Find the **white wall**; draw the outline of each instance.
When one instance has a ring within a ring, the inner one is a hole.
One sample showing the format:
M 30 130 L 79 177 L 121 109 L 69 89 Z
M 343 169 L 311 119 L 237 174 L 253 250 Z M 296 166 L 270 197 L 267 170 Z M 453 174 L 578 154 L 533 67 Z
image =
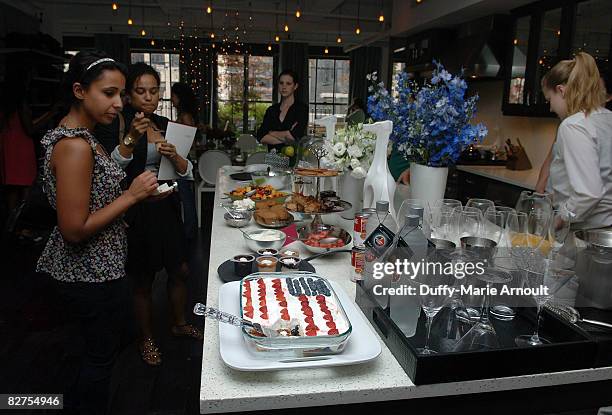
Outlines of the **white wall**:
M 479 81 L 471 84 L 471 89 L 477 92 L 480 97 L 475 121 L 484 123 L 489 131 L 489 135 L 485 140 L 485 144 L 493 144 L 497 138 L 495 128 L 497 127 L 503 139 L 511 138 L 513 143 L 516 143 L 516 137 L 520 138 L 533 167 L 539 169 L 547 154 L 554 140 L 559 120 L 551 118 L 504 116 L 501 110 L 503 91 L 503 81 Z

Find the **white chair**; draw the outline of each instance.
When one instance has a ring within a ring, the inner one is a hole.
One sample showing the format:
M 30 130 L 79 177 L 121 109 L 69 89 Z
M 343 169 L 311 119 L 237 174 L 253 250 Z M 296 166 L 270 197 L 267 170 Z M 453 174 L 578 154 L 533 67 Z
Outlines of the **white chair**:
M 241 134 L 237 140 L 236 147 L 240 149 L 241 152 L 253 152 L 256 150 L 258 143 L 256 139 L 253 135 L 249 134 Z
M 259 164 L 266 164 L 265 162 L 265 158 L 268 153 L 263 151 L 261 152 L 256 152 L 249 155 L 246 161 L 246 165 Z
M 205 152 L 199 157 L 198 164 L 198 170 L 201 180 L 197 188 L 196 197 L 196 208 L 198 216 L 198 227 L 201 227 L 201 212 L 202 208 L 201 203 L 201 197 L 203 192 L 214 192 L 218 171 L 222 166 L 231 165 L 231 159 L 225 152 L 218 150 L 210 150 Z

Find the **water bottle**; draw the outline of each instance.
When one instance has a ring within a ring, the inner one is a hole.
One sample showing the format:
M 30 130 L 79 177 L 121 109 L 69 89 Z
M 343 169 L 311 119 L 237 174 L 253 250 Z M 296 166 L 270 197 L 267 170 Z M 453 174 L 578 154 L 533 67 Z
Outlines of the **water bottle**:
M 406 215 L 406 220 L 404 225 L 399 232 L 398 248 L 404 253 L 403 257 L 409 261 L 415 263 L 426 261 L 428 250 L 428 241 L 419 225 L 421 220 L 419 216 L 415 215 L 408 211 Z M 391 296 L 389 302 L 390 316 L 406 337 L 413 337 L 416 331 L 421 309 L 418 295 L 397 295 Z M 411 275 L 403 275 L 393 284 L 397 287 L 404 285 L 410 285 L 408 280 Z

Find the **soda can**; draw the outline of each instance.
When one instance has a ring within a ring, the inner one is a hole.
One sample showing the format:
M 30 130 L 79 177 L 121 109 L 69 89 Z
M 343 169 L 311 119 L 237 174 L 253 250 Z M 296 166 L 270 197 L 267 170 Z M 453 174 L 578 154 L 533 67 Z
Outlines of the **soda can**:
M 374 208 L 365 208 L 360 212 L 355 214 L 354 223 L 353 244 L 354 246 L 363 247 L 367 238 L 366 229 L 368 221 L 368 218 L 376 212 Z
M 351 254 L 351 274 L 350 279 L 354 282 L 359 280 L 363 280 L 363 272 L 365 264 L 365 248 L 359 247 L 353 247 Z

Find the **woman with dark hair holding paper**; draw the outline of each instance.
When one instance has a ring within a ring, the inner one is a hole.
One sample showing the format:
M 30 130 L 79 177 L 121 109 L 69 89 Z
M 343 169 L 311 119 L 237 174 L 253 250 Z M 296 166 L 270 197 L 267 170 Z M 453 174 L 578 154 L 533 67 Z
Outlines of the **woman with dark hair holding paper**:
M 141 336 L 138 346 L 143 360 L 149 365 L 156 366 L 161 363 L 161 354 L 153 337 L 152 308 L 152 284 L 156 273 L 165 268 L 168 275 L 167 288 L 173 323 L 171 330 L 174 335 L 202 339 L 201 331 L 186 323 L 185 308 L 187 296 L 186 282 L 189 272 L 186 260 L 186 245 L 178 193 L 175 192 L 165 199 L 136 206 L 128 211 L 126 218 L 128 225 L 128 253 L 127 272 L 135 279 L 134 307 L 136 318 L 140 326 Z M 180 177 L 187 177 L 192 171 L 191 162 L 177 154 L 175 146 L 165 141 L 162 134 L 166 129 L 169 120 L 153 113 L 158 107 L 160 95 L 160 76 L 154 68 L 144 63 L 136 63 L 129 67 L 126 88 L 130 103 L 122 113 L 127 132 L 124 136 L 119 125 L 113 126 L 118 129 L 111 132 L 110 137 L 120 138 L 119 145 L 111 146 L 111 156 L 126 171 L 128 184 L 138 174 L 144 171 L 158 173 L 162 157 L 169 159 Z M 106 138 L 107 145 L 113 140 Z
M 299 86 L 297 75 L 291 70 L 285 70 L 279 75 L 278 82 L 278 90 L 281 97 L 281 102 L 270 106 L 266 111 L 262 124 L 257 132 L 257 139 L 263 144 L 267 144 L 270 151 L 273 148 L 278 150 L 287 145 L 291 145 L 297 143 L 306 133 L 308 118 L 308 106 L 296 100 L 295 93 Z

